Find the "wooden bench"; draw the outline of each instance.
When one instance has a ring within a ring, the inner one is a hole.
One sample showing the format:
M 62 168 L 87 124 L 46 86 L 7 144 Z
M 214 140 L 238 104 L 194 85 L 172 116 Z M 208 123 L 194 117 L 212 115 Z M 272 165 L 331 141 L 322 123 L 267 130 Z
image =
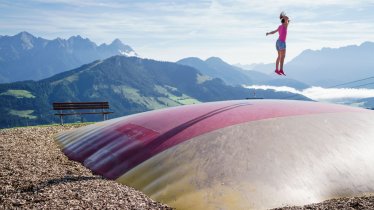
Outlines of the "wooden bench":
M 248 100 L 261 99 L 265 99 L 263 98 L 257 98 L 253 97 L 249 97 L 244 99 Z
M 72 115 L 76 115 L 95 114 L 102 114 L 103 116 L 103 120 L 107 120 L 108 118 L 108 114 L 114 113 L 106 110 L 110 109 L 109 108 L 109 103 L 107 102 L 56 102 L 54 103 L 53 104 L 53 110 L 56 110 L 60 112 L 55 114 L 56 115 L 60 117 L 60 124 L 63 125 L 63 117 L 65 116 Z M 80 110 L 80 112 L 76 112 L 73 110 Z M 74 112 L 65 112 L 70 110 Z M 93 111 L 86 111 L 88 110 L 95 110 Z M 95 111 L 97 110 L 102 110 L 100 111 Z

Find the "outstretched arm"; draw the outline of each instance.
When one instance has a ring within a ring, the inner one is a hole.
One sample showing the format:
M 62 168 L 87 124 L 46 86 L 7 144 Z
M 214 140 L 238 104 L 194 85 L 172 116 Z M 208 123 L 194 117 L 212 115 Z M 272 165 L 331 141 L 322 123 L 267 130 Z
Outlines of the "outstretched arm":
M 267 36 L 271 34 L 273 34 L 279 31 L 278 30 L 277 28 L 276 30 L 266 33 L 266 37 Z

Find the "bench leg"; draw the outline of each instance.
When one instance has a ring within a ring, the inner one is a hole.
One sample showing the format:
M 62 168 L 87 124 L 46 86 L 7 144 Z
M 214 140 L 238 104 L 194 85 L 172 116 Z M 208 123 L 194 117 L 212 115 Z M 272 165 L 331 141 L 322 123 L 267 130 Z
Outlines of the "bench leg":
M 63 125 L 63 117 L 64 116 L 60 115 L 60 125 Z

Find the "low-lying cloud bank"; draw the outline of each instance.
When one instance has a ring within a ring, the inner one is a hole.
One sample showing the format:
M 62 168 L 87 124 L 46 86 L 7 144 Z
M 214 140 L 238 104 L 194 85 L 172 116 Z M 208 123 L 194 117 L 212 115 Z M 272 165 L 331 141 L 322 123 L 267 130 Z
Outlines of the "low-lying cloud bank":
M 255 89 L 269 90 L 281 91 L 285 91 L 298 94 L 301 94 L 309 98 L 317 101 L 332 102 L 340 102 L 353 101 L 357 99 L 365 98 L 374 97 L 374 89 L 367 89 L 363 88 L 359 89 L 351 88 L 331 88 L 313 87 L 305 89 L 301 91 L 291 87 L 286 86 L 282 86 L 276 87 L 278 86 L 256 85 L 249 86 L 245 86 L 246 88 Z

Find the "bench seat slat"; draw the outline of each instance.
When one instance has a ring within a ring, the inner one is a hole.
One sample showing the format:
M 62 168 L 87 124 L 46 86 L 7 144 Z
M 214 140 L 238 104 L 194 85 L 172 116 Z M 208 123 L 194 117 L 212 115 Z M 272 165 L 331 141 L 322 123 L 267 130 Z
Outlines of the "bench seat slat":
M 54 102 L 53 105 L 53 109 L 56 110 L 66 110 L 83 109 L 109 109 L 109 102 Z
M 82 109 L 109 109 L 109 106 L 104 107 L 102 106 L 86 106 L 84 107 L 54 107 L 54 110 L 67 110 Z
M 109 102 L 55 102 L 52 104 L 109 104 Z
M 71 115 L 75 115 L 88 114 L 110 114 L 115 112 L 84 112 L 82 113 L 59 113 L 53 114 L 59 116 Z

